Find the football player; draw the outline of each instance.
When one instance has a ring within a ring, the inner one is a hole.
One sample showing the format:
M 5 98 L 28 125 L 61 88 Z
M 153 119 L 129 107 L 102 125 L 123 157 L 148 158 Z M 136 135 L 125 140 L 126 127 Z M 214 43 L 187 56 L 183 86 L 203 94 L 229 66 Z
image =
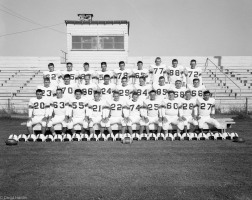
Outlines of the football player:
M 27 127 L 29 135 L 33 134 L 33 126 L 37 124 L 41 124 L 42 128 L 41 130 L 43 135 L 45 134 L 46 128 L 46 123 L 47 123 L 50 112 L 50 102 L 46 99 L 43 98 L 43 91 L 39 89 L 37 89 L 36 92 L 36 97 L 30 99 L 29 104 L 28 113 L 29 111 L 29 117 L 27 123 Z
M 188 85 L 188 89 L 191 90 L 191 94 L 193 98 L 198 98 L 198 97 L 202 98 L 203 94 L 203 93 L 206 89 L 204 85 L 200 84 L 200 80 L 199 78 L 195 78 L 194 80 L 193 78 L 193 85 Z
M 215 108 L 215 99 L 210 97 L 211 92 L 207 90 L 203 92 L 203 98 L 199 98 L 197 99 L 198 113 L 197 118 L 199 126 L 199 127 L 201 130 L 201 135 L 203 135 L 204 137 L 203 131 L 203 127 L 205 123 L 210 124 L 217 128 L 217 129 L 221 129 L 221 125 L 215 118 L 214 120 Z M 207 139 L 212 135 L 207 134 L 205 135 L 206 139 Z
M 188 90 L 184 87 L 182 87 L 182 81 L 180 80 L 176 80 L 175 82 L 175 86 L 174 86 L 170 88 L 173 92 L 174 90 L 175 98 L 184 98 L 186 90 Z
M 67 62 L 69 63 L 66 63 L 66 66 L 67 70 L 61 71 L 61 76 L 60 74 L 61 79 L 61 83 L 65 82 L 64 81 L 64 77 L 66 74 L 70 75 L 70 83 L 73 84 L 77 82 L 78 84 L 78 79 L 79 75 L 78 71 L 74 70 L 73 69 L 73 64 L 71 62 Z
M 69 110 L 68 103 L 68 99 L 64 98 L 63 97 L 63 93 L 61 88 L 58 88 L 56 91 L 56 97 L 53 98 L 51 102 L 50 113 L 47 126 L 50 130 L 53 136 L 57 135 L 56 134 L 54 129 L 54 125 L 59 124 L 61 124 L 63 128 L 62 129 L 62 133 L 65 134 L 68 120 L 68 108 Z
M 162 99 L 166 98 L 168 90 L 170 90 L 171 86 L 170 84 L 167 84 L 166 85 L 164 76 L 160 76 L 159 79 L 159 80 L 158 84 L 153 84 L 153 89 L 156 90 L 157 95 L 157 99 L 158 97 L 160 100 L 164 100 Z
M 128 69 L 125 69 L 125 63 L 124 61 L 120 61 L 119 64 L 119 68 L 121 69 L 115 69 L 114 72 L 114 76 L 116 77 L 115 82 L 115 84 L 120 85 L 122 82 L 122 78 L 124 78 L 124 77 L 128 79 L 129 81 L 132 77 L 132 70 Z M 132 83 L 132 79 L 131 81 L 128 82 Z
M 137 85 L 141 84 L 140 83 L 139 81 L 140 77 L 144 77 L 146 80 L 149 76 L 148 73 L 149 73 L 147 69 L 143 69 L 143 63 L 142 61 L 138 61 L 137 64 L 137 69 L 134 69 L 132 70 L 134 79 L 133 78 L 133 83 Z M 149 82 L 149 81 L 150 80 L 146 81 Z
M 49 63 L 48 66 L 49 71 L 47 71 L 43 72 L 43 78 L 46 79 L 44 78 L 49 78 L 50 81 L 52 86 L 57 86 L 59 83 L 59 77 L 61 73 L 59 72 L 61 71 L 55 71 L 54 69 L 54 65 L 53 63 Z
M 78 89 L 78 85 L 76 83 L 72 83 L 71 85 L 70 81 L 70 77 L 71 78 L 69 74 L 65 74 L 64 77 L 64 83 L 59 84 L 58 88 L 61 88 L 63 93 L 63 97 L 67 99 L 70 99 L 74 97 L 74 93 L 75 89 Z
M 128 80 L 127 77 L 123 77 L 121 80 L 121 85 L 117 85 L 116 87 L 116 91 L 117 89 L 120 95 L 120 101 L 125 103 L 131 96 L 131 94 L 135 88 L 134 87 L 132 84 L 128 84 Z
M 102 98 L 108 100 L 106 101 L 110 101 L 112 98 L 112 91 L 115 90 L 116 86 L 116 85 L 110 82 L 110 76 L 107 74 L 105 74 L 103 79 L 104 79 L 103 83 L 100 83 L 98 86 L 98 87 L 101 92 Z
M 90 77 L 89 75 L 85 75 L 85 82 L 81 82 L 83 83 L 79 85 L 79 89 L 83 90 L 82 91 L 83 96 L 84 94 L 85 99 L 89 99 L 89 100 L 93 98 L 94 96 L 94 91 L 98 90 L 98 87 L 96 83 L 91 83 Z
M 186 77 L 186 84 L 188 85 L 192 85 L 195 78 L 199 78 L 201 84 L 202 82 L 202 70 L 201 68 L 196 66 L 197 65 L 196 60 L 191 60 L 190 63 L 190 67 L 186 67 L 184 73 Z
M 90 100 L 87 105 L 89 109 L 88 110 L 87 117 L 88 115 L 88 126 L 90 131 L 90 135 L 89 140 L 93 140 L 97 141 L 98 140 L 98 136 L 95 134 L 94 125 L 96 124 L 101 126 L 100 133 L 101 131 L 100 135 L 101 135 L 105 134 L 103 132 L 106 126 L 107 121 L 106 119 L 104 124 L 102 121 L 103 118 L 102 113 L 104 107 L 108 106 L 106 101 L 101 99 L 100 96 L 100 92 L 98 91 L 94 91 L 94 99 Z M 112 130 L 108 128 L 108 130 L 110 133 L 111 135 Z
M 135 92 L 136 90 L 139 96 L 138 98 L 143 100 L 147 98 L 149 93 L 149 91 L 153 90 L 152 89 L 152 85 L 150 84 L 146 84 L 146 78 L 144 76 L 140 76 L 139 79 L 139 84 L 135 84 L 134 86 L 135 88 Z
M 182 106 L 181 111 L 182 109 L 181 117 L 184 123 L 184 132 L 182 135 L 182 139 L 184 139 L 186 137 L 188 137 L 188 139 L 192 139 L 192 134 L 196 126 L 198 126 L 198 122 L 196 118 L 198 109 L 196 99 L 191 97 L 191 92 L 192 91 L 188 90 L 185 93 L 185 98 L 180 100 L 182 101 Z M 189 127 L 190 125 L 190 131 L 188 135 L 188 132 Z
M 78 74 L 79 76 L 79 84 L 80 84 L 85 81 L 85 77 L 86 75 L 90 77 L 90 80 L 94 80 L 92 79 L 96 77 L 95 73 L 96 74 L 94 70 L 90 70 L 89 67 L 89 63 L 85 62 L 83 65 L 84 70 L 83 68 L 83 70 L 79 70 Z
M 48 98 L 50 101 L 53 97 L 53 96 L 56 92 L 56 87 L 54 85 L 52 86 L 51 87 L 50 80 L 48 77 L 45 77 L 44 80 L 44 85 L 42 86 L 38 86 L 37 89 L 41 89 L 43 93 L 43 97 L 46 98 Z
M 150 98 L 143 101 L 143 105 L 141 111 L 140 130 L 140 135 L 141 139 L 145 139 L 145 135 L 143 133 L 144 127 L 146 128 L 147 138 L 149 140 L 157 140 L 157 136 L 156 135 L 152 133 L 150 134 L 149 128 L 149 124 L 151 124 L 152 123 L 157 125 L 158 127 L 157 131 L 157 135 L 160 135 L 161 131 L 162 124 L 162 120 L 160 117 L 160 107 L 162 102 L 161 100 L 156 98 L 156 92 L 155 90 L 151 90 L 149 93 Z
M 169 79 L 170 84 L 175 84 L 176 79 L 177 80 L 179 80 L 183 81 L 183 79 L 184 67 L 180 65 L 178 65 L 178 61 L 177 59 L 173 59 L 172 62 L 172 66 L 168 66 L 167 69 L 167 71 Z
M 162 103 L 163 108 L 162 111 L 162 128 L 163 128 L 165 132 L 165 136 L 160 135 L 162 136 L 160 137 L 168 138 L 172 138 L 170 139 L 174 140 L 174 137 L 170 134 L 168 134 L 168 129 L 171 124 L 176 125 L 177 127 L 177 133 L 176 137 L 182 138 L 181 137 L 180 131 L 183 130 L 184 126 L 183 122 L 180 117 L 181 103 L 181 99 L 179 98 L 175 98 L 175 94 L 174 91 L 170 90 L 169 92 L 168 90 L 168 99 L 164 99 Z
M 70 129 L 73 135 L 75 131 L 74 131 L 73 127 L 78 124 L 81 126 L 81 133 L 84 134 L 85 134 L 85 129 L 89 128 L 88 127 L 88 118 L 86 112 L 86 102 L 82 96 L 82 92 L 80 89 L 76 89 L 75 92 L 75 97 L 70 99 L 69 102 L 69 116 L 68 129 Z
M 159 80 L 160 75 L 161 76 L 166 77 L 167 75 L 166 69 L 167 67 L 166 65 L 161 63 L 162 62 L 160 57 L 157 57 L 155 60 L 155 64 L 150 66 L 149 71 L 149 72 L 151 75 L 152 84 L 157 84 Z M 164 81 L 167 82 L 167 80 Z
M 103 83 L 104 79 L 105 74 L 106 75 L 109 75 L 110 79 L 111 77 L 110 82 L 113 82 L 111 81 L 113 77 L 113 72 L 109 70 L 107 70 L 107 63 L 105 62 L 101 62 L 101 71 L 96 71 L 96 76 L 98 76 L 99 80 L 99 84 Z

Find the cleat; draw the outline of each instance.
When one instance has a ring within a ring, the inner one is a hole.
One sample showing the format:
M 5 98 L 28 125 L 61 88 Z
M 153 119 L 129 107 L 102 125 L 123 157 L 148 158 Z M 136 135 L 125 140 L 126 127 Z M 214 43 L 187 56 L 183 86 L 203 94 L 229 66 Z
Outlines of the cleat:
M 214 136 L 209 136 L 209 140 L 214 140 Z
M 226 140 L 231 140 L 231 138 L 232 137 L 228 136 L 227 135 Z
M 123 139 L 119 138 L 116 138 L 116 141 L 121 141 Z
M 155 140 L 155 137 L 152 136 L 152 138 L 151 136 L 149 140 Z
M 136 137 L 133 138 L 134 141 L 138 141 L 138 138 Z
M 176 140 L 180 141 L 180 137 L 176 136 L 175 139 Z
M 189 141 L 189 137 L 187 136 L 185 136 L 184 139 L 185 140 Z
M 142 137 L 141 140 L 147 140 L 147 137 Z
M 82 141 L 88 141 L 88 139 L 86 138 L 82 138 Z
M 93 137 L 94 138 L 90 138 L 90 141 L 95 141 L 97 140 Z
M 162 137 L 158 137 L 158 140 L 164 140 L 164 138 Z
M 97 139 L 100 141 L 105 141 L 105 139 L 101 137 L 102 138 Z
M 72 141 L 79 141 L 78 138 L 73 138 Z
M 166 140 L 168 141 L 172 141 L 174 140 L 170 137 L 167 137 Z
M 205 140 L 205 137 L 200 137 L 200 140 Z
M 191 139 L 196 141 L 197 139 L 198 138 L 194 137 Z
M 24 138 L 20 138 L 19 141 L 20 142 L 25 142 L 25 139 Z

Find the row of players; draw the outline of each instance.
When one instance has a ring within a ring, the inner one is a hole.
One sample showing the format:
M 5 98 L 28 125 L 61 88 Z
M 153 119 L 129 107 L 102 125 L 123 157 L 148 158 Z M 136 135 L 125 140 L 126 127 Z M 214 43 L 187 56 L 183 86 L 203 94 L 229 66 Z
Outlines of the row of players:
M 56 91 L 56 97 L 51 101 L 47 98 L 43 98 L 43 91 L 39 89 L 36 90 L 36 97 L 32 98 L 29 103 L 29 119 L 27 123 L 29 134 L 32 134 L 33 130 L 32 127 L 36 124 L 42 124 L 42 134 L 44 134 L 47 127 L 51 130 L 52 134 L 55 135 L 54 125 L 61 124 L 63 128 L 61 132 L 65 133 L 67 128 L 74 134 L 75 132 L 73 127 L 78 124 L 80 125 L 82 134 L 89 138 L 97 140 L 101 137 L 105 139 L 109 137 L 115 139 L 119 137 L 123 139 L 126 135 L 125 133 L 127 129 L 130 137 L 136 137 L 140 140 L 143 136 L 148 138 L 153 137 L 156 139 L 160 137 L 165 138 L 169 137 L 174 139 L 174 135 L 168 132 L 169 126 L 174 124 L 177 128 L 177 136 L 183 138 L 187 136 L 192 137 L 193 128 L 200 128 L 202 136 L 206 138 L 210 136 L 203 133 L 203 127 L 205 123 L 211 124 L 218 129 L 222 129 L 220 123 L 211 116 L 215 114 L 215 100 L 210 97 L 210 91 L 203 91 L 203 98 L 192 98 L 190 89 L 185 92 L 185 98 L 175 98 L 175 92 L 171 90 L 168 91 L 168 98 L 163 99 L 157 98 L 157 94 L 156 90 L 149 91 L 149 98 L 143 100 L 135 90 L 132 94 L 132 98 L 122 101 L 120 99 L 121 97 L 118 91 L 113 91 L 113 99 L 108 101 L 101 98 L 101 93 L 95 90 L 93 100 L 85 99 L 82 94 L 82 90 L 78 89 L 74 91 L 74 97 L 67 99 L 63 97 L 63 91 L 60 87 Z M 113 134 L 111 127 L 114 124 L 120 124 L 122 127 L 121 133 L 117 135 Z M 157 134 L 151 133 L 150 135 L 149 125 L 153 123 L 157 125 Z M 139 124 L 140 128 L 139 133 L 133 135 L 132 128 L 132 124 Z M 95 123 L 100 126 L 100 133 L 97 137 L 94 128 Z M 105 128 L 109 131 L 109 135 L 104 135 Z M 87 129 L 90 131 L 90 135 L 85 134 Z M 146 129 L 146 136 L 143 130 Z
M 110 82 L 111 78 L 109 75 L 105 75 L 103 83 L 98 84 L 94 83 L 91 83 L 90 76 L 86 75 L 85 78 L 85 82 L 80 84 L 75 83 L 71 84 L 70 79 L 70 75 L 66 74 L 64 77 L 64 83 L 62 83 L 57 86 L 51 86 L 50 80 L 48 77 L 44 78 L 44 86 L 38 86 L 37 89 L 41 89 L 43 92 L 43 96 L 48 98 L 52 98 L 57 88 L 61 88 L 63 93 L 63 97 L 71 99 L 70 98 L 74 97 L 74 91 L 79 88 L 82 92 L 83 96 L 88 99 L 92 100 L 95 91 L 100 91 L 103 99 L 112 99 L 112 91 L 118 91 L 120 95 L 121 101 L 126 100 L 132 97 L 132 92 L 135 91 L 138 93 L 140 99 L 144 99 L 148 98 L 149 91 L 154 90 L 156 91 L 158 98 L 164 99 L 168 97 L 167 92 L 171 90 L 175 92 L 175 98 L 179 97 L 184 98 L 186 90 L 190 90 L 192 97 L 196 98 L 198 97 L 202 97 L 203 93 L 206 89 L 204 85 L 200 84 L 200 80 L 197 78 L 193 79 L 193 85 L 187 85 L 187 87 L 183 87 L 181 80 L 176 80 L 174 85 L 172 84 L 166 84 L 164 76 L 160 76 L 157 84 L 147 84 L 144 76 L 139 76 L 139 84 L 129 84 L 126 76 L 121 79 L 121 85 L 116 85 Z
M 107 70 L 107 63 L 102 61 L 101 66 L 101 70 L 99 71 L 89 70 L 89 63 L 83 63 L 84 70 L 73 70 L 73 65 L 70 61 L 66 65 L 66 70 L 62 71 L 54 70 L 54 63 L 49 63 L 48 66 L 49 71 L 45 71 L 43 74 L 44 78 L 46 77 L 50 78 L 52 85 L 57 85 L 63 82 L 64 75 L 69 74 L 71 83 L 82 83 L 86 75 L 90 76 L 91 82 L 99 83 L 103 81 L 105 75 L 109 75 L 111 78 L 111 82 L 117 85 L 121 84 L 121 79 L 124 77 L 128 78 L 130 84 L 139 84 L 139 80 L 140 76 L 145 76 L 147 83 L 151 83 L 154 84 L 158 83 L 159 77 L 162 76 L 165 78 L 165 83 L 175 84 L 175 80 L 180 80 L 184 86 L 187 84 L 192 84 L 194 78 L 199 78 L 202 83 L 201 76 L 202 71 L 201 68 L 197 66 L 196 60 L 191 60 L 190 67 L 184 67 L 178 64 L 178 60 L 173 58 L 171 66 L 167 66 L 161 62 L 161 58 L 157 57 L 155 60 L 155 64 L 149 66 L 148 69 L 143 69 L 143 61 L 138 61 L 137 65 L 137 69 L 125 69 L 125 62 L 120 60 L 119 65 L 119 69 L 114 69 L 113 71 Z

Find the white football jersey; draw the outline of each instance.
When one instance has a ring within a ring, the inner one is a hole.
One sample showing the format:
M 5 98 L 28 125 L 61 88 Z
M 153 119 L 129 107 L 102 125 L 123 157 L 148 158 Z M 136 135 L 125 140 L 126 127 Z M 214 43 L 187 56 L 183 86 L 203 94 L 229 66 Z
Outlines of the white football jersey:
M 81 84 L 79 85 L 79 89 L 83 90 L 82 91 L 82 96 L 83 94 L 85 98 L 86 97 L 90 99 L 93 98 L 94 94 L 94 91 L 98 89 L 98 88 L 97 84 L 93 83 L 91 83 L 87 85 L 83 84 Z
M 201 85 L 198 87 L 197 88 L 192 85 L 188 85 L 188 88 L 191 92 L 191 96 L 195 98 L 200 97 L 202 98 L 203 97 L 203 93 L 206 89 L 204 85 Z
M 135 89 L 139 95 L 139 99 L 142 99 L 143 100 L 147 98 L 149 94 L 149 90 L 150 91 L 153 89 L 151 84 L 146 84 L 142 86 L 138 84 L 139 85 L 134 85 Z
M 41 89 L 43 92 L 43 96 L 44 98 L 48 98 L 50 100 L 52 97 L 53 99 L 53 94 L 57 93 L 56 92 L 56 88 L 57 89 L 55 86 L 51 86 L 47 87 L 43 86 L 38 86 L 37 89 Z
M 51 72 L 49 71 L 44 71 L 43 74 L 44 77 L 48 77 L 50 79 L 51 85 L 54 85 L 55 86 L 59 84 L 59 77 L 61 74 L 62 73 L 58 70 L 56 71 Z
M 186 82 L 188 85 L 192 85 L 193 83 L 193 79 L 198 78 L 200 79 L 200 83 L 202 83 L 202 78 L 201 73 L 202 75 L 202 69 L 199 67 L 195 67 L 197 68 L 193 69 L 190 67 L 186 67 L 185 69 L 185 73 L 187 74 L 186 78 Z
M 75 118 L 84 118 L 86 115 L 86 103 L 83 97 L 79 99 L 73 98 L 72 97 L 69 101 L 70 112 L 69 115 Z
M 105 74 L 106 75 L 109 75 L 111 79 L 113 75 L 113 72 L 111 71 L 103 71 L 105 72 L 101 71 L 96 71 L 96 73 L 99 79 L 99 83 L 103 83 L 104 79 Z
M 63 83 L 60 83 L 62 84 L 58 84 L 60 85 L 57 87 L 62 89 L 63 97 L 67 99 L 73 98 L 74 96 L 74 94 L 75 90 L 79 88 L 77 84 L 75 83 L 67 85 Z
M 122 117 L 122 107 L 126 104 L 119 99 L 119 101 L 111 100 L 111 102 L 109 102 L 111 110 L 111 117 Z
M 93 76 L 94 77 L 96 73 L 94 70 L 90 70 L 86 71 L 82 70 L 79 70 L 78 73 L 78 75 L 81 80 L 80 82 L 84 82 L 82 83 L 86 82 L 84 80 L 85 76 L 89 74 L 90 75 L 90 79 L 91 81 Z
M 49 115 L 50 111 L 50 101 L 47 99 L 42 97 L 41 99 L 37 99 L 36 97 L 32 98 L 31 98 L 29 102 L 29 109 L 33 109 L 32 111 L 32 115 L 35 116 L 43 116 L 47 117 Z M 31 117 L 33 116 L 28 116 Z
M 92 100 L 88 102 L 88 108 L 91 109 L 92 109 L 92 116 L 91 116 L 92 118 L 97 117 L 101 117 L 102 115 L 102 111 L 103 107 L 108 105 L 106 101 L 104 100 L 95 101 L 93 98 Z
M 180 65 L 178 65 L 175 69 L 173 66 L 169 66 L 167 67 L 167 71 L 169 74 L 170 84 L 175 84 L 176 79 L 177 80 L 179 80 L 183 81 L 182 71 L 183 73 L 184 71 L 184 67 Z
M 127 77 L 129 81 L 129 76 L 132 75 L 132 70 L 130 69 L 126 69 L 122 70 L 118 69 L 116 69 L 115 68 L 114 73 L 117 77 L 117 85 L 121 85 L 121 80 L 123 77 Z
M 133 99 L 131 99 L 127 101 L 126 104 L 126 105 L 130 107 L 130 116 L 135 117 L 141 116 L 140 115 L 140 109 L 143 104 L 143 101 L 140 99 L 136 100 L 138 101 L 133 101 Z
M 174 95 L 175 97 L 176 98 L 184 98 L 185 94 L 185 93 L 187 90 L 185 87 L 177 88 L 174 86 L 175 87 L 171 87 L 171 91 L 172 89 L 175 93 Z
M 149 69 L 149 71 L 152 71 L 152 82 L 153 84 L 157 84 L 159 80 L 159 77 L 163 76 L 165 77 L 165 81 L 167 81 L 166 72 L 167 66 L 164 64 L 159 65 L 161 66 L 157 66 L 154 64 L 155 65 L 151 65 Z
M 202 116 L 210 116 L 212 107 L 216 106 L 215 105 L 215 100 L 214 98 L 210 98 L 208 99 L 210 100 L 206 101 L 202 98 L 198 98 L 197 100 L 197 104 L 199 108 L 199 115 Z
M 76 70 L 69 71 L 66 70 L 62 71 L 61 72 L 62 79 L 61 83 L 65 82 L 63 81 L 64 77 L 64 75 L 69 74 L 70 76 L 70 84 L 76 83 L 77 81 L 76 80 L 79 76 L 79 72 Z
M 69 100 L 63 97 L 61 98 L 54 97 L 52 100 L 51 105 L 51 114 L 55 113 L 53 114 L 56 116 L 64 116 L 68 115 L 68 111 L 69 107 L 68 108 L 69 103 L 68 105 Z
M 168 99 L 164 99 L 162 104 L 164 105 L 165 109 L 165 115 L 172 116 L 178 116 L 179 112 L 179 108 L 180 109 L 182 104 L 181 99 L 177 98 L 173 100 Z
M 167 93 L 169 89 L 170 91 L 171 85 L 169 84 L 165 84 L 162 86 L 158 84 L 153 84 L 153 89 L 156 90 L 157 94 L 158 97 L 162 99 L 166 98 L 167 97 Z
M 159 108 L 162 102 L 161 100 L 157 99 L 153 100 L 147 99 L 143 101 L 143 105 L 147 106 L 148 114 L 149 117 L 158 117 L 159 115 Z
M 131 92 L 135 89 L 133 85 L 129 84 L 125 86 L 119 85 L 116 86 L 116 90 L 118 90 L 120 95 L 120 101 L 124 101 L 124 102 L 130 98 L 131 96 Z
M 138 70 L 140 69 L 133 69 L 132 71 L 135 77 L 134 76 L 135 81 L 134 79 L 134 84 L 139 84 L 139 77 L 144 76 L 146 79 L 146 82 L 149 82 L 147 79 L 149 79 L 149 71 L 146 69 Z
M 197 104 L 196 99 L 194 98 L 189 99 L 191 100 L 181 99 L 182 103 L 182 116 L 192 116 L 194 108 Z
M 100 98 L 105 99 L 108 101 L 111 100 L 112 96 L 112 92 L 114 89 L 115 91 L 116 85 L 111 83 L 107 85 L 106 85 L 103 83 L 102 83 L 98 85 L 99 90 L 100 89 L 102 97 Z

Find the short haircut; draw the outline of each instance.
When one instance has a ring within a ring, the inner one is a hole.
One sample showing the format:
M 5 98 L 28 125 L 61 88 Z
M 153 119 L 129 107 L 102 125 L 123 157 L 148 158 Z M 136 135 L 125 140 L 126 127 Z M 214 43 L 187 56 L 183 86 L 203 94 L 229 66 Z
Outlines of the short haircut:
M 57 88 L 56 91 L 61 91 L 62 93 L 62 88 Z
M 151 90 L 150 89 L 149 94 L 151 93 L 155 93 L 156 95 L 156 90 Z
M 191 62 L 195 62 L 196 64 L 196 60 L 194 59 L 193 59 L 189 62 L 193 63 Z
M 44 79 L 44 83 L 46 81 L 50 81 L 50 78 L 49 77 L 45 77 Z
M 114 90 L 116 91 L 113 91 L 113 95 L 116 94 L 120 94 L 118 90 Z
M 175 83 L 178 82 L 183 82 L 180 80 L 176 80 Z
M 105 76 L 104 74 L 104 79 L 108 77 L 109 79 L 110 77 L 110 75 L 106 74 Z
M 203 92 L 204 95 L 209 94 L 210 94 L 212 93 L 208 90 L 207 90 Z
M 105 62 L 101 62 L 101 65 L 107 65 L 107 63 Z
M 137 64 L 141 64 L 139 63 L 143 64 L 143 62 L 142 61 L 138 61 Z
M 64 80 L 65 78 L 69 78 L 70 80 L 70 75 L 69 74 L 65 74 L 64 76 Z
M 159 79 L 160 80 L 161 79 L 165 79 L 165 77 L 164 76 L 160 76 Z
M 36 94 L 40 92 L 42 93 L 44 91 L 40 89 L 37 89 L 36 92 Z
M 166 93 L 168 93 L 168 95 L 172 93 L 174 94 L 176 93 L 172 90 L 170 90 Z
M 190 90 L 186 90 L 185 93 L 186 95 L 186 93 L 190 93 L 191 95 L 191 91 Z
M 194 77 L 193 82 L 196 81 L 200 81 L 200 79 L 199 78 L 195 78 Z
M 89 67 L 89 63 L 87 62 L 86 62 L 82 65 L 86 66 L 84 65 L 88 65 Z
M 179 61 L 177 59 L 173 59 L 172 62 L 172 63 L 177 62 Z
M 132 93 L 132 97 L 133 95 L 137 95 L 138 96 L 139 95 L 137 91 L 133 91 Z
M 49 68 L 49 66 L 53 66 L 54 68 L 54 64 L 53 63 L 49 63 L 48 66 Z
M 119 64 L 119 65 L 124 64 L 126 63 L 124 61 L 120 61 Z
M 102 93 L 99 91 L 95 90 L 94 92 L 94 96 L 96 94 L 100 95 Z
M 161 58 L 160 57 L 156 57 L 155 62 L 157 60 L 161 60 Z
M 144 76 L 140 76 L 139 79 L 143 79 L 145 82 L 146 78 Z
M 77 94 L 75 93 L 80 92 L 82 95 L 82 90 L 80 89 L 76 89 L 74 93 Z
M 74 65 L 70 62 L 67 62 L 66 65 Z

